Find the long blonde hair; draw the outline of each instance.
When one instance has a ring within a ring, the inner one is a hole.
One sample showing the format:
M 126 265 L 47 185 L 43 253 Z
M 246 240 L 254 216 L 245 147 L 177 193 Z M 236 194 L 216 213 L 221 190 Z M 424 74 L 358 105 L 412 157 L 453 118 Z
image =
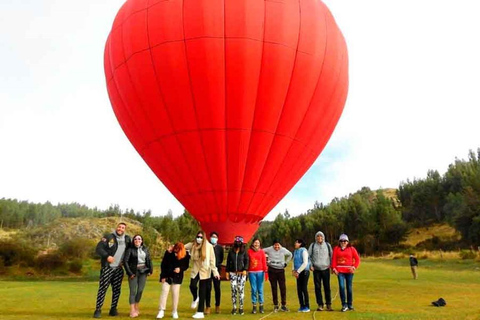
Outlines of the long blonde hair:
M 206 235 L 204 231 L 201 230 L 197 232 L 195 237 L 196 237 L 200 234 L 202 235 L 203 239 L 201 244 L 199 246 L 198 243 L 197 244 L 196 239 L 194 239 L 194 244 L 192 247 L 192 256 L 199 256 L 202 262 L 206 259 L 207 252 L 206 254 L 207 247 L 206 242 L 208 241 L 206 237 Z M 197 252 L 198 250 L 198 254 Z

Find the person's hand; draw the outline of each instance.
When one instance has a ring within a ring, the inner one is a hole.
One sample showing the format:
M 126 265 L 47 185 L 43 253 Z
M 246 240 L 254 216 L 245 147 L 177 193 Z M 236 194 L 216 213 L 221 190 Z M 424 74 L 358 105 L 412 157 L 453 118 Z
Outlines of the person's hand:
M 265 272 L 265 281 L 269 281 L 267 280 L 269 279 L 268 272 Z
M 163 278 L 159 280 L 161 281 L 159 282 L 163 283 L 167 280 L 164 278 Z
M 214 276 L 215 279 L 220 280 L 220 275 L 215 275 L 217 276 Z M 228 276 L 227 279 L 228 281 Z
M 152 274 L 153 273 L 148 273 L 147 276 L 151 276 Z
M 229 280 L 230 278 L 229 272 L 226 272 L 226 280 Z
M 176 273 L 180 273 L 180 268 L 178 267 L 174 269 L 173 272 Z
M 245 269 L 243 272 L 242 270 L 242 275 L 245 276 L 247 275 L 247 271 Z
M 355 273 L 356 268 L 353 266 L 352 265 L 351 272 L 351 273 Z
M 314 267 L 312 266 L 310 266 L 310 271 L 314 271 Z
M 296 270 L 294 270 L 293 269 L 292 274 L 295 278 L 298 278 L 299 274 Z
M 132 274 L 130 277 L 130 279 L 134 279 L 135 278 L 135 274 Z
M 338 272 L 334 267 L 333 272 L 335 275 L 338 275 Z
M 115 261 L 114 257 L 112 256 L 108 256 L 107 258 L 107 262 L 112 263 Z

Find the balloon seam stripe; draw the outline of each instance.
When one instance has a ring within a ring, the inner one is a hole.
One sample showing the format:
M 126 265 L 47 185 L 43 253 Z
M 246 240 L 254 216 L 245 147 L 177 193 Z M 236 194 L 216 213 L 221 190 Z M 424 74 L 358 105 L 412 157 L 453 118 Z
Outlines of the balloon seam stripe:
M 191 69 L 188 56 L 187 42 L 185 37 L 186 33 L 185 26 L 185 0 L 182 0 L 182 16 L 184 45 L 184 49 L 186 60 L 186 65 L 188 76 L 189 83 L 190 87 L 190 93 L 192 100 L 192 102 L 197 128 L 199 127 L 199 122 L 198 117 L 197 106 L 194 93 L 193 91 L 193 87 Z M 203 140 L 203 136 L 199 133 L 199 138 L 201 147 L 203 154 L 203 159 L 205 167 L 208 173 L 208 180 L 213 188 L 213 183 L 208 164 L 206 157 L 205 150 L 205 145 Z M 218 212 L 220 208 L 217 199 L 214 199 L 215 204 Z
M 165 107 L 165 112 L 172 128 L 174 128 L 173 121 L 168 108 L 167 109 L 167 104 L 165 100 L 165 96 L 163 92 L 162 87 L 159 82 L 158 74 L 155 68 L 155 61 L 153 55 L 150 36 L 148 20 L 149 11 L 147 7 L 147 40 L 149 45 L 150 59 L 155 77 L 155 83 L 162 101 L 162 102 Z M 176 177 L 181 177 L 179 170 L 176 166 L 173 166 L 169 158 L 167 158 L 168 163 L 169 161 L 170 166 L 174 168 Z M 185 156 L 185 152 L 181 146 L 179 142 L 177 137 L 175 135 L 175 139 L 183 155 Z M 141 152 L 144 152 L 146 148 L 151 144 L 149 143 L 145 145 Z M 165 146 L 159 142 L 160 147 L 165 151 Z M 198 186 L 197 181 L 192 178 L 193 183 Z M 187 167 L 191 173 L 191 168 L 187 164 Z M 194 175 L 189 175 L 192 177 Z M 147 5 L 149 0 L 148 0 Z M 185 208 L 185 204 L 184 205 Z
M 270 144 L 267 157 L 266 156 L 265 161 L 263 164 L 259 178 L 255 187 L 255 192 L 257 191 L 259 186 L 262 181 L 261 177 L 262 177 L 263 173 L 272 153 L 272 148 L 274 143 L 277 136 L 276 133 L 285 108 L 285 104 L 289 95 L 291 87 L 292 79 L 294 74 L 297 61 L 299 42 L 300 44 L 300 37 L 301 33 L 302 21 L 301 6 L 299 1 L 297 0 L 298 10 L 298 20 L 299 18 L 298 27 L 298 34 L 297 43 L 295 51 L 295 55 L 293 59 L 293 65 L 290 74 L 290 78 L 288 83 L 288 87 L 285 94 L 284 100 L 282 104 L 281 110 L 277 120 L 273 134 L 274 136 Z M 247 208 L 247 212 L 250 210 L 253 202 L 253 197 L 252 197 L 249 204 Z M 257 206 L 257 213 L 260 206 Z M 263 198 L 262 200 L 260 203 L 263 203 Z
M 255 103 L 255 108 L 253 114 L 251 125 L 251 131 L 248 144 L 248 149 L 243 175 L 242 185 L 241 190 L 245 184 L 245 175 L 248 167 L 250 155 L 252 138 L 253 128 L 254 122 L 255 124 L 256 110 L 257 110 L 256 106 L 258 102 L 258 94 L 260 85 L 260 81 L 263 69 L 263 63 L 260 63 L 260 66 L 258 76 L 258 81 L 256 90 Z M 266 21 L 266 16 L 267 6 L 265 0 L 264 5 L 264 10 L 263 25 L 262 23 L 263 29 L 262 46 L 262 50 L 260 62 L 262 62 L 264 58 L 265 48 L 265 41 L 264 43 L 265 38 L 266 28 L 265 29 Z M 238 211 L 243 197 L 243 191 L 242 193 L 235 211 Z
M 325 58 L 324 58 L 322 62 L 321 70 L 318 75 L 317 82 L 314 90 L 310 99 L 309 105 L 297 130 L 294 136 L 294 141 L 297 141 L 305 146 L 305 149 L 313 153 L 313 150 L 309 147 L 307 143 L 303 142 L 297 138 L 298 132 L 306 118 L 307 115 L 312 105 L 312 102 L 316 91 L 319 85 L 320 80 L 324 70 L 325 62 Z M 326 32 L 327 26 L 325 13 L 324 12 L 325 28 L 325 45 L 323 57 L 325 57 L 326 53 L 328 41 L 328 33 Z M 273 184 L 276 180 L 278 176 L 279 172 L 276 172 L 267 190 L 271 190 Z M 284 155 L 288 155 L 294 144 L 291 144 L 288 150 Z M 282 162 L 281 167 L 285 164 L 287 157 L 285 157 Z M 263 199 L 259 206 L 265 205 Z M 272 196 L 275 193 L 271 192 Z M 271 196 L 275 199 L 276 197 Z
M 227 86 L 227 56 L 226 23 L 227 18 L 226 13 L 226 1 L 223 1 L 223 29 L 224 53 L 223 51 L 224 57 L 224 111 L 225 109 L 224 118 L 224 127 L 228 128 L 227 118 L 228 119 L 227 113 L 228 111 L 227 103 L 228 99 L 227 98 L 227 91 L 228 93 Z M 228 148 L 229 144 L 228 143 L 229 139 L 228 138 L 228 131 L 224 129 L 224 140 L 225 144 L 224 148 L 225 156 L 224 154 L 225 164 L 225 185 L 227 190 L 229 185 L 229 174 Z M 228 190 L 226 191 L 225 204 L 225 214 L 228 212 L 229 204 Z M 219 222 L 222 215 L 221 209 L 216 216 Z

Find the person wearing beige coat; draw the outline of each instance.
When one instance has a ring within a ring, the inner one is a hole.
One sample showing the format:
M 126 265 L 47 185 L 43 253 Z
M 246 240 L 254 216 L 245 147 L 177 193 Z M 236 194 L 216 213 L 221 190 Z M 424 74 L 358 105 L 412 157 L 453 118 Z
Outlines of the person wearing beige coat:
M 189 251 L 193 262 L 191 272 L 190 290 L 192 294 L 193 300 L 191 307 L 193 309 L 197 308 L 197 312 L 192 317 L 196 319 L 200 319 L 204 318 L 204 314 L 206 293 L 207 283 L 210 279 L 212 272 L 215 278 L 220 278 L 219 273 L 216 267 L 216 261 L 213 246 L 208 241 L 204 232 L 202 231 L 198 231 L 195 240 L 185 245 L 185 248 Z

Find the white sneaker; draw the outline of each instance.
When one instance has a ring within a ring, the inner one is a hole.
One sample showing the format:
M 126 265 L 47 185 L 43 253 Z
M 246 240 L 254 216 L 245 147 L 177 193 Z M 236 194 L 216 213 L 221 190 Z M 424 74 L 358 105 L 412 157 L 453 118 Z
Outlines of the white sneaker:
M 156 318 L 159 319 L 165 318 L 164 317 L 164 310 L 160 310 L 158 313 Z
M 172 312 L 172 318 L 174 319 L 178 319 L 179 318 L 178 313 L 179 312 Z
M 204 317 L 204 313 L 202 312 L 196 312 L 192 317 L 192 318 L 197 319 L 203 319 Z
M 197 308 L 199 301 L 199 297 L 197 297 L 196 300 L 193 301 L 191 305 L 192 310 L 193 309 Z

